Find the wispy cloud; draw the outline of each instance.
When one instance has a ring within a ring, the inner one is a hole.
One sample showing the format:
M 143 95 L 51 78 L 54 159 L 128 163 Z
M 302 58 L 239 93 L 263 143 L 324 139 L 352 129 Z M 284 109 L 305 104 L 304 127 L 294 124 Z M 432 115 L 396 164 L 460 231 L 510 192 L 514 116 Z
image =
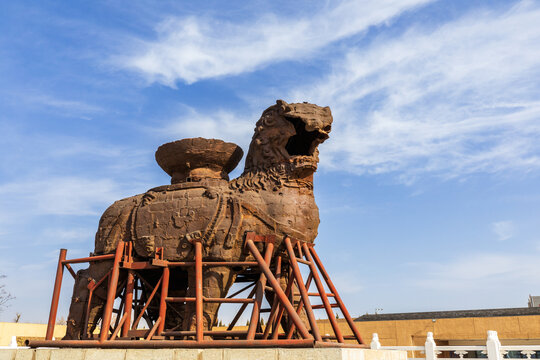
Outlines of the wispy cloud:
M 90 120 L 98 114 L 102 114 L 106 111 L 103 107 L 93 104 L 87 100 L 77 99 L 73 97 L 65 97 L 60 95 L 43 93 L 32 89 L 15 90 L 11 88 L 0 88 L 0 93 L 5 100 L 5 104 L 6 108 L 21 109 L 32 109 L 41 113 L 50 113 L 55 115 L 53 116 L 76 118 L 86 120 Z
M 343 1 L 336 6 L 321 9 L 316 14 L 282 17 L 271 14 L 263 14 L 252 20 L 242 23 L 225 22 L 217 19 L 197 16 L 185 17 L 170 17 L 157 26 L 157 40 L 142 42 L 132 56 L 122 56 L 117 59 L 118 65 L 139 71 L 151 81 L 156 81 L 173 87 L 179 79 L 189 84 L 204 79 L 237 74 L 253 70 L 276 61 L 295 60 L 313 55 L 316 51 L 333 42 L 364 31 L 371 26 L 384 24 L 400 14 L 426 3 L 431 0 L 372 0 L 360 1 Z
M 540 144 L 537 140 L 540 135 L 540 80 L 540 29 L 537 25 L 540 20 L 540 7 L 537 3 L 524 1 L 508 10 L 475 11 L 434 29 L 415 25 L 396 38 L 378 37 L 368 47 L 350 49 L 342 60 L 335 60 L 331 74 L 319 81 L 293 90 L 290 95 L 296 101 L 308 100 L 332 107 L 335 121 L 333 137 L 339 141 L 330 141 L 320 157 L 324 165 L 331 168 L 345 169 L 358 173 L 380 174 L 394 172 L 400 175 L 403 181 L 411 181 L 419 174 L 431 173 L 445 177 L 454 177 L 481 172 L 493 173 L 510 170 L 528 171 L 540 169 Z
M 509 239 L 513 237 L 515 232 L 514 222 L 510 221 L 499 221 L 497 222 L 493 222 L 491 226 L 492 226 L 492 230 L 497 237 L 498 242 L 499 241 L 504 241 Z
M 447 262 L 427 263 L 421 264 L 421 267 L 427 270 L 415 281 L 416 285 L 427 288 L 448 291 L 464 290 L 476 288 L 489 289 L 498 287 L 502 284 L 526 285 L 530 288 L 533 284 L 540 285 L 540 270 L 537 265 L 537 255 L 485 253 L 472 253 Z
M 3 199 L 3 204 L 0 215 L 0 221 L 8 219 L 25 218 L 29 215 L 74 215 L 78 216 L 91 215 L 97 215 L 103 211 L 105 206 L 122 197 L 124 190 L 115 182 L 109 179 L 95 179 L 72 177 L 49 177 L 45 179 L 36 179 L 4 184 L 0 185 L 0 195 Z
M 86 242 L 87 244 L 91 244 L 96 228 L 72 227 L 66 228 L 47 228 L 42 230 L 36 243 L 57 244 L 70 244 Z
M 67 174 L 74 177 L 87 177 L 92 178 L 104 176 L 108 178 L 123 177 L 127 179 L 128 171 L 132 181 L 137 177 L 139 169 L 153 162 L 152 155 L 153 149 L 108 142 L 89 137 L 69 135 L 52 132 L 39 132 L 26 128 L 21 129 L 15 124 L 0 124 L 0 131 L 3 135 L 0 150 L 7 155 L 0 164 L 0 170 L 4 175 L 0 183 L 5 185 L 11 181 L 11 177 L 21 179 L 24 183 L 28 179 L 63 176 Z
M 355 273 L 351 273 L 350 268 L 348 272 L 344 272 L 338 273 L 333 275 L 332 280 L 335 285 L 337 289 L 340 289 L 340 293 L 349 294 L 357 294 L 361 292 L 364 288 L 361 281 L 361 274 Z
M 181 138 L 195 137 L 216 138 L 235 143 L 241 146 L 246 153 L 253 131 L 255 120 L 259 118 L 260 114 L 254 114 L 248 117 L 245 117 L 234 111 L 222 110 L 211 113 L 205 113 L 189 107 L 185 107 L 184 114 L 174 119 L 169 120 L 167 124 L 158 130 L 154 128 L 149 130 L 158 132 L 162 136 L 166 136 L 173 140 Z
M 75 111 L 83 113 L 91 113 L 103 111 L 101 107 L 95 105 L 89 104 L 83 101 L 59 98 L 48 95 L 31 95 L 26 97 L 25 100 L 31 103 L 39 104 L 45 106 L 53 108 L 64 110 Z

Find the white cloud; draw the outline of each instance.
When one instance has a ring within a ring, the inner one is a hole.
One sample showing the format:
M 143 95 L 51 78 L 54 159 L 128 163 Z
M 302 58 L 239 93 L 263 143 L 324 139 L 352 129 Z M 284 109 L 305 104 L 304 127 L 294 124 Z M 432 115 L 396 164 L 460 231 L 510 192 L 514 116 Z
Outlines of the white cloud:
M 486 290 L 500 288 L 500 284 L 510 284 L 524 289 L 540 285 L 540 270 L 537 265 L 537 256 L 529 255 L 486 253 L 470 253 L 464 255 L 460 258 L 445 262 L 417 264 L 426 270 L 414 281 L 418 286 L 445 291 L 452 291 L 472 289 L 481 289 Z
M 173 86 L 178 79 L 190 83 L 203 79 L 238 74 L 256 69 L 272 62 L 288 60 L 296 60 L 310 56 L 317 50 L 333 42 L 364 31 L 371 26 L 384 24 L 404 12 L 424 4 L 432 0 L 371 0 L 359 2 L 348 0 L 330 8 L 323 8 L 315 14 L 311 14 L 284 18 L 269 14 L 263 15 L 242 24 L 237 24 L 204 17 L 169 17 L 156 28 L 158 40 L 145 42 L 132 57 L 123 56 L 117 59 L 120 66 L 138 70 L 150 80 Z
M 397 172 L 404 181 L 410 181 L 420 174 L 431 173 L 446 177 L 454 177 L 481 172 L 493 173 L 511 170 L 530 171 L 540 168 L 540 144 L 537 140 L 540 135 L 540 46 L 540 7 L 537 3 L 522 2 L 505 12 L 498 11 L 477 11 L 434 29 L 419 26 L 411 28 L 396 38 L 378 37 L 366 48 L 350 48 L 343 60 L 335 60 L 331 73 L 316 83 L 293 89 L 291 99 L 297 101 L 309 101 L 331 106 L 335 120 L 332 138 L 321 152 L 321 160 L 326 167 L 373 174 Z
M 21 241 L 32 245 L 57 244 L 73 244 L 93 243 L 94 225 L 99 217 L 108 206 L 118 199 L 138 193 L 152 185 L 147 182 L 147 173 L 139 169 L 147 167 L 149 161 L 153 162 L 150 151 L 102 143 L 84 138 L 60 135 L 24 132 L 13 126 L 3 124 L 1 128 L 5 137 L 0 149 L 8 155 L 0 165 L 0 171 L 4 176 L 0 184 L 0 223 L 3 230 L 0 234 L 0 242 L 17 246 Z M 94 218 L 92 225 L 80 225 Z
M 0 166 L 0 170 L 6 175 L 0 185 L 0 195 L 3 199 L 0 208 L 0 224 L 29 222 L 29 216 L 56 215 L 73 215 L 77 216 L 100 215 L 111 202 L 137 191 L 141 184 L 138 176 L 139 168 L 146 166 L 149 158 L 147 151 L 106 144 L 82 138 L 54 135 L 28 134 L 6 127 L 6 138 L 0 149 L 10 154 Z
M 49 177 L 47 178 L 14 182 L 0 185 L 0 195 L 4 201 L 0 214 L 0 222 L 9 219 L 23 219 L 30 215 L 98 215 L 113 201 L 119 199 L 126 190 L 110 179 L 95 179 L 72 177 Z
M 92 113 L 104 111 L 101 107 L 77 100 L 65 99 L 55 97 L 48 95 L 40 94 L 38 95 L 24 95 L 20 98 L 24 101 L 62 110 L 67 111 L 72 111 L 80 113 Z
M 40 113 L 49 115 L 52 114 L 56 117 L 67 117 L 75 119 L 92 120 L 96 115 L 105 113 L 106 109 L 87 100 L 77 99 L 71 96 L 66 97 L 59 95 L 37 91 L 34 89 L 28 89 L 18 90 L 7 87 L 4 89 L 0 87 L 0 94 L 6 100 L 5 104 L 7 109 L 11 108 L 16 109 L 31 109 Z
M 336 288 L 339 289 L 340 294 L 357 294 L 361 292 L 364 288 L 362 284 L 362 277 L 357 273 L 353 273 L 349 270 L 348 272 L 344 272 L 332 274 L 332 280 Z
M 95 228 L 73 227 L 66 227 L 64 228 L 46 228 L 42 230 L 36 243 L 59 244 L 65 244 L 84 243 L 91 244 L 93 240 L 94 234 L 97 230 Z
M 10 180 L 9 175 L 14 175 L 17 179 L 32 178 L 42 178 L 50 176 L 49 173 L 53 172 L 57 174 L 66 173 L 72 174 L 77 177 L 82 177 L 86 176 L 97 177 L 104 174 L 109 177 L 118 174 L 124 174 L 128 171 L 134 172 L 152 162 L 152 149 L 121 145 L 117 143 L 108 143 L 94 139 L 48 132 L 35 132 L 20 128 L 15 124 L 0 124 L 0 133 L 4 135 L 0 144 L 0 151 L 7 155 L 0 164 L 0 170 L 5 174 L 0 183 L 7 184 Z
M 500 241 L 504 241 L 509 239 L 513 237 L 515 232 L 515 228 L 513 222 L 511 221 L 501 221 L 497 222 L 493 222 L 491 226 L 492 226 L 492 230 L 495 234 L 497 236 L 497 240 Z
M 167 136 L 174 140 L 181 138 L 196 137 L 215 138 L 230 142 L 233 142 L 241 146 L 246 154 L 253 133 L 256 120 L 260 117 L 260 114 L 254 114 L 248 117 L 239 116 L 238 112 L 234 112 L 225 110 L 216 111 L 215 113 L 207 114 L 203 113 L 192 108 L 186 108 L 186 113 L 179 117 L 168 122 L 168 124 L 156 131 L 161 135 Z

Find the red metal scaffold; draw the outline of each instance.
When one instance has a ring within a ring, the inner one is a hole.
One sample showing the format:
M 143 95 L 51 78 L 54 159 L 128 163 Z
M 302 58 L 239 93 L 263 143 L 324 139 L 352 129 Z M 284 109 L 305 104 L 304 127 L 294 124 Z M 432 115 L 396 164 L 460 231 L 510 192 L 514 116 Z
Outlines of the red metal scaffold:
M 65 249 L 61 249 L 45 341 L 33 340 L 26 342 L 30 346 L 125 348 L 285 347 L 366 347 L 361 336 L 312 244 L 284 237 L 285 251 L 274 257 L 274 235 L 262 236 L 249 231 L 245 236 L 245 248 L 255 260 L 230 262 L 216 261 L 203 261 L 202 243 L 195 238 L 195 262 L 176 262 L 163 260 L 161 248 L 156 253 L 156 258 L 141 261 L 134 258 L 133 244 L 129 242 L 120 242 L 114 254 L 67 260 Z M 85 316 L 84 330 L 88 330 L 88 318 L 94 292 L 101 287 L 106 289 L 106 300 L 102 316 L 99 338 L 87 333 L 83 335 L 83 340 L 52 340 L 56 318 L 64 267 L 75 279 L 76 275 L 70 264 L 100 261 L 114 259 L 112 267 L 100 280 L 89 284 L 89 296 Z M 203 267 L 228 266 L 245 269 L 240 274 L 249 274 L 251 284 L 224 298 L 211 298 L 203 296 Z M 237 303 L 242 305 L 225 331 L 203 330 L 203 302 L 212 303 Z M 168 303 L 195 303 L 196 322 L 195 331 L 190 331 L 165 328 Z M 170 269 L 176 267 L 195 268 L 195 297 L 172 297 L 168 295 Z M 320 334 L 314 314 L 315 309 L 324 309 L 334 332 L 333 336 Z M 248 330 L 234 330 L 235 325 L 249 304 L 253 304 Z M 352 334 L 344 336 L 332 308 L 339 308 Z M 161 269 L 161 276 L 155 285 L 149 284 L 144 278 L 145 271 Z M 274 294 L 270 309 L 261 309 L 267 290 Z M 158 303 L 158 317 L 153 319 L 147 313 L 151 303 Z M 304 281 L 299 264 L 307 265 L 310 273 Z M 137 329 L 142 318 L 150 325 L 150 329 Z M 265 326 L 261 324 L 261 312 L 270 312 Z M 247 298 L 239 298 L 235 296 L 253 287 Z M 121 299 L 119 307 L 114 310 L 115 300 L 119 295 Z M 264 258 L 255 243 L 263 244 Z M 322 304 L 312 304 L 311 298 L 319 298 Z M 283 277 L 287 280 L 285 290 L 279 280 Z M 124 279 L 119 285 L 120 272 L 126 272 Z M 301 299 L 295 303 L 293 298 L 297 291 Z M 317 292 L 308 292 L 313 282 Z M 288 325 L 282 325 L 284 316 L 288 318 Z M 307 319 L 300 317 L 303 310 Z M 112 326 L 114 312 L 117 317 Z M 143 289 L 152 290 L 144 294 Z M 329 298 L 333 298 L 335 302 L 331 303 Z

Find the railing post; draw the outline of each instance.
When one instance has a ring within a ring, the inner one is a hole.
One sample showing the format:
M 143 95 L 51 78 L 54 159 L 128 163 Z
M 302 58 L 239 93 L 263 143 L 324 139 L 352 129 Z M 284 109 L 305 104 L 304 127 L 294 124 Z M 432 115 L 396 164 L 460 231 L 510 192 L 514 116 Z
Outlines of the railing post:
M 380 344 L 378 335 L 377 333 L 373 333 L 372 336 L 372 340 L 370 344 L 370 349 L 375 350 L 377 350 L 381 348 L 381 344 Z
M 18 346 L 17 342 L 17 338 L 16 336 L 12 336 L 11 339 L 11 343 L 10 341 L 9 347 L 13 348 L 17 348 Z
M 426 360 L 433 360 L 437 359 L 437 355 L 436 344 L 433 337 L 433 333 L 428 331 L 425 344 L 425 352 Z
M 501 350 L 501 345 L 497 335 L 497 332 L 492 330 L 488 330 L 487 335 L 488 335 L 486 343 L 486 345 L 488 360 L 500 360 L 502 359 Z

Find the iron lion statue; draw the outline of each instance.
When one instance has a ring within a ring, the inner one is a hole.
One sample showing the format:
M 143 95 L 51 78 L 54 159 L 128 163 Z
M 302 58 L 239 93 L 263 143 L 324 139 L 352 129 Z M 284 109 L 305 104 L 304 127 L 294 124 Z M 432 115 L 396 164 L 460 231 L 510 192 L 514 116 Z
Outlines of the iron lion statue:
M 267 108 L 257 122 L 241 176 L 230 181 L 229 174 L 244 156 L 240 146 L 215 139 L 193 138 L 180 140 L 162 145 L 156 150 L 156 161 L 171 177 L 171 184 L 152 188 L 144 193 L 116 201 L 102 214 L 95 239 L 95 255 L 114 253 L 119 241 L 132 242 L 137 257 L 153 258 L 158 250 L 165 261 L 190 261 L 194 260 L 193 238 L 202 239 L 204 260 L 243 261 L 251 257 L 243 249 L 243 237 L 247 231 L 276 235 L 275 249 L 280 249 L 282 238 L 287 235 L 306 242 L 314 242 L 318 232 L 319 214 L 313 192 L 313 176 L 318 164 L 318 145 L 328 139 L 333 119 L 329 108 L 307 103 L 287 103 L 279 99 L 276 104 Z M 111 261 L 91 262 L 90 267 L 77 273 L 68 319 L 65 339 L 80 339 L 84 333 L 92 333 L 101 318 L 106 295 L 96 290 L 88 315 L 87 329 L 83 329 L 85 322 L 84 316 L 88 302 L 88 283 L 104 276 L 111 267 Z M 203 296 L 208 297 L 225 297 L 241 269 L 215 266 L 204 270 Z M 167 308 L 167 326 L 193 331 L 195 325 L 195 307 L 193 303 L 175 304 Z M 192 296 L 196 275 L 180 268 L 175 268 L 170 272 L 169 296 Z M 205 302 L 203 310 L 205 329 L 209 330 L 216 325 L 219 304 Z M 149 308 L 149 316 L 158 316 Z M 150 276 L 148 281 L 158 281 Z

